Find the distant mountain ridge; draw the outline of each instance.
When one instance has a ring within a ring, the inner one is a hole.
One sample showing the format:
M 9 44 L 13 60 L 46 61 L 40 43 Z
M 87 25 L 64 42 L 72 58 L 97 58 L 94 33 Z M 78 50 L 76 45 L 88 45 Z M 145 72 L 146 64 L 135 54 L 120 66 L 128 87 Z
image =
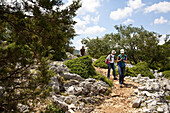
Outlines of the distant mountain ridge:
M 73 52 L 74 55 L 79 55 L 80 51 L 81 50 L 74 50 L 74 54 Z

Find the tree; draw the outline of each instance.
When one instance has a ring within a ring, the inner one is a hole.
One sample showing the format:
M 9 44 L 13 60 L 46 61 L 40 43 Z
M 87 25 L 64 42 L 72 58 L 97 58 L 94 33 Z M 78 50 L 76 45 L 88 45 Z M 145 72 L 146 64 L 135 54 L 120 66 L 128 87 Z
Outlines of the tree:
M 114 36 L 111 32 L 111 34 L 107 34 L 103 37 L 101 38 L 97 37 L 96 39 L 92 39 L 88 38 L 82 40 L 82 44 L 83 44 L 87 45 L 85 46 L 88 47 L 87 52 L 88 54 L 95 58 L 98 58 L 104 55 L 110 54 L 112 50 L 116 48 L 116 41 L 114 41 L 118 39 L 117 38 L 115 34 Z
M 48 83 L 51 77 L 55 75 L 53 71 L 49 70 L 49 60 L 55 55 L 55 59 L 61 59 L 63 54 L 65 54 L 65 47 L 66 43 L 76 35 L 73 27 L 75 23 L 72 18 L 76 16 L 76 11 L 80 6 L 80 1 L 78 0 L 73 2 L 71 5 L 64 9 L 59 8 L 63 5 L 62 0 L 35 0 L 37 1 L 29 0 L 21 0 L 21 2 L 11 0 L 11 4 L 6 3 L 8 1 L 0 0 L 0 63 L 0 85 L 1 89 L 0 94 L 0 111 L 10 112 L 19 110 L 17 108 L 18 103 L 26 104 L 29 100 L 33 100 L 37 98 L 37 96 L 40 98 L 44 97 L 45 98 L 48 93 L 47 92 L 52 89 L 47 88 Z M 52 55 L 51 51 L 55 51 Z M 35 73 L 32 72 L 34 69 Z M 54 6 L 56 7 L 54 10 Z
M 115 26 L 116 30 L 118 31 L 118 35 L 120 38 L 119 42 L 118 40 L 118 45 L 120 45 L 120 47 L 125 49 L 126 51 L 127 56 L 128 54 L 128 59 L 133 61 L 136 65 L 139 61 L 145 61 L 151 64 L 155 61 L 157 56 L 156 57 L 157 46 L 159 42 L 159 38 L 162 36 L 154 32 L 150 32 L 146 30 L 141 26 L 141 28 L 133 27 L 130 26 L 132 25 L 125 26 L 119 25 L 121 26 Z

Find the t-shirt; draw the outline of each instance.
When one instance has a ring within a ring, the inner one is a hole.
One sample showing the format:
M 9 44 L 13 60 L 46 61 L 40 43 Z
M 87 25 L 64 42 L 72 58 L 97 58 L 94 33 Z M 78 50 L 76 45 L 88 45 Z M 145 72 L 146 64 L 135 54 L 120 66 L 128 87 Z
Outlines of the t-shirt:
M 110 55 L 109 55 L 108 55 L 106 59 L 108 59 L 110 63 L 114 63 L 114 56 L 116 56 L 111 54 Z M 111 55 L 111 58 L 110 60 L 110 56 Z
M 122 59 L 119 63 L 118 61 L 118 66 L 123 67 L 125 67 L 125 62 L 123 62 L 124 59 L 125 61 L 127 57 L 124 53 L 123 57 L 122 54 L 119 54 L 118 56 L 120 61 L 121 57 L 123 60 Z
M 81 49 L 80 52 L 83 57 L 85 54 L 85 49 Z

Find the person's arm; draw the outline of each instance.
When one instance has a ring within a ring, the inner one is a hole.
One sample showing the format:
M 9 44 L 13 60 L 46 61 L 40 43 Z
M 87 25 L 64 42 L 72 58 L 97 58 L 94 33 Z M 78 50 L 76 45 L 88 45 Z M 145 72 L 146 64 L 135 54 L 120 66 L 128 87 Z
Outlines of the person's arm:
M 110 57 L 110 55 L 108 55 L 106 59 L 109 61 L 111 60 Z
M 123 62 L 127 63 L 127 55 L 124 61 L 123 59 Z
M 119 56 L 117 56 L 117 62 L 119 62 L 123 59 L 121 58 L 119 61 Z

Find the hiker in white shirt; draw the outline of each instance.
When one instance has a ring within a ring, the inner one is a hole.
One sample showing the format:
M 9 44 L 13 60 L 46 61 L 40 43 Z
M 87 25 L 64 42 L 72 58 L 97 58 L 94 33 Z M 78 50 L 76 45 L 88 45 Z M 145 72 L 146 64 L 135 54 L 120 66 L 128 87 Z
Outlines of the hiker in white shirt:
M 114 80 L 117 80 L 115 72 L 115 67 L 114 63 L 115 61 L 115 57 L 116 51 L 114 50 L 112 50 L 111 54 L 108 55 L 106 59 L 107 60 L 109 61 L 108 66 L 108 71 L 107 78 L 111 79 L 110 78 L 110 70 L 112 67 L 113 71 Z

